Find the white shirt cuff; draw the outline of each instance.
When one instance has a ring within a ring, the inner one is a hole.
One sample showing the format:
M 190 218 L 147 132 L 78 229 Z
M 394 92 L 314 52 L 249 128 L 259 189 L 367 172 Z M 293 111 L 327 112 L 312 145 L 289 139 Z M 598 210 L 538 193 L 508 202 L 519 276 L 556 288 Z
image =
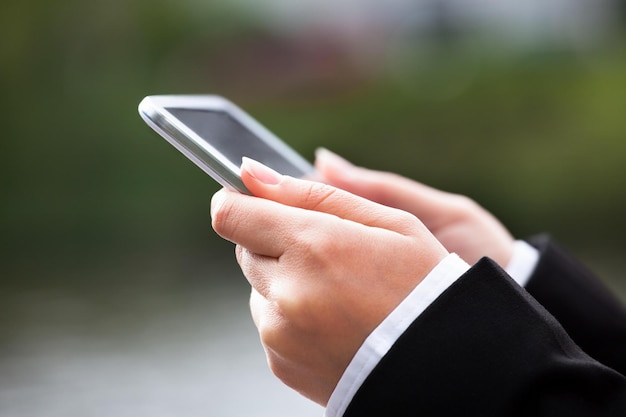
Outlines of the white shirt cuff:
M 345 371 L 330 398 L 325 413 L 325 417 L 338 417 L 342 416 L 358 390 L 367 377 L 396 341 L 432 302 L 438 297 L 471 267 L 455 254 L 450 254 L 439 263 L 367 338 L 355 355 Z
M 518 239 L 514 244 L 513 254 L 511 259 L 505 269 L 508 274 L 522 287 L 525 287 L 534 271 L 539 260 L 539 251 L 526 242 Z

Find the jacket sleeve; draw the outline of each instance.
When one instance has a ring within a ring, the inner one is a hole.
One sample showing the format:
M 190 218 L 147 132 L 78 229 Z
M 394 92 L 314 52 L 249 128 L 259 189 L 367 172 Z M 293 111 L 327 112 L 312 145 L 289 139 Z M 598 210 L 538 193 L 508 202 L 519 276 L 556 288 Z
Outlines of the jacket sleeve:
M 589 355 L 626 376 L 626 308 L 594 275 L 546 236 L 538 236 L 529 242 L 540 251 L 540 260 L 526 287 L 527 291 L 558 320 L 573 340 Z
M 485 258 L 476 264 L 420 315 L 370 374 L 354 397 L 344 415 L 349 417 L 468 416 L 626 416 L 626 379 L 619 373 L 589 357 L 575 344 L 556 320 L 532 297 L 515 283 L 493 262 Z

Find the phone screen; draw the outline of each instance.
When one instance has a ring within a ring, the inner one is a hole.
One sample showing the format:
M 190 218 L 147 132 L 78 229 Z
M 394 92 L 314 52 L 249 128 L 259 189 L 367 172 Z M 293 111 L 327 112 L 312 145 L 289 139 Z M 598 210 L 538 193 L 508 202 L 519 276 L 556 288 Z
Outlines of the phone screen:
M 308 173 L 285 158 L 273 148 L 230 115 L 223 111 L 180 108 L 167 108 L 165 109 L 177 118 L 224 155 L 230 162 L 239 167 L 244 156 L 254 159 L 268 166 L 282 174 L 297 177 L 301 177 Z

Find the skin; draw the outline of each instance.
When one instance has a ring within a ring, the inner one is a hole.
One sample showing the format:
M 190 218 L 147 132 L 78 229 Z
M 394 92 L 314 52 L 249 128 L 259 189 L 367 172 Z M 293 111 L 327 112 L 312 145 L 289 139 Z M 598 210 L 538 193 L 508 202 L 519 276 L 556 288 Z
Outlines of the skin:
M 242 180 L 254 197 L 220 189 L 214 196 L 211 203 L 212 226 L 219 235 L 236 244 L 237 261 L 252 287 L 250 308 L 272 372 L 287 385 L 324 407 L 341 376 L 358 349 L 367 337 L 449 252 L 454 251 L 470 263 L 487 254 L 500 262 L 508 262 L 512 252 L 513 239 L 499 223 L 483 209 L 466 198 L 444 193 L 395 175 L 356 167 L 326 150 L 317 153 L 316 167 L 323 183 L 282 176 L 257 162 L 245 159 L 242 168 Z
M 505 227 L 490 213 L 466 196 L 444 192 L 392 173 L 375 171 L 355 166 L 337 155 L 325 149 L 318 149 L 315 167 L 322 181 L 373 201 L 411 213 L 420 219 L 446 248 L 450 252 L 456 253 L 471 265 L 486 255 L 503 266 L 508 264 L 512 256 L 514 239 Z

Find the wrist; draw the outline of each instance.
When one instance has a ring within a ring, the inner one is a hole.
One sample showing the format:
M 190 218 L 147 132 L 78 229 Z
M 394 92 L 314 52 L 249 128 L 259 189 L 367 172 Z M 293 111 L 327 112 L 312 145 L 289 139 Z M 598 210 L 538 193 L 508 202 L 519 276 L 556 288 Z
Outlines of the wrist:
M 470 268 L 468 264 L 455 254 L 449 254 L 439 262 L 421 282 L 369 335 L 353 357 L 334 389 L 328 402 L 325 417 L 338 417 L 342 416 L 354 396 L 368 376 L 397 340 L 422 313 L 448 288 Z

